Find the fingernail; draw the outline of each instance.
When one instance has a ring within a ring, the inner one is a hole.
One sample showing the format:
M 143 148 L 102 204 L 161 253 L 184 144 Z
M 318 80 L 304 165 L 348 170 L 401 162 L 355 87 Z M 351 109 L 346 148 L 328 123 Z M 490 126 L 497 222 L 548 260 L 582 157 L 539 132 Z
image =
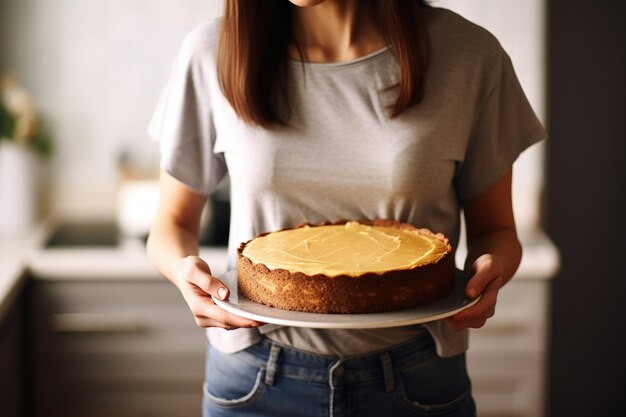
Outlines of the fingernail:
M 225 299 L 227 295 L 227 289 L 223 287 L 222 287 L 220 288 L 219 288 L 217 292 L 218 292 L 218 296 L 221 300 L 225 300 Z
M 471 287 L 470 289 L 469 287 L 468 293 L 470 297 L 471 298 L 475 298 L 477 294 L 477 290 L 476 292 L 475 288 Z

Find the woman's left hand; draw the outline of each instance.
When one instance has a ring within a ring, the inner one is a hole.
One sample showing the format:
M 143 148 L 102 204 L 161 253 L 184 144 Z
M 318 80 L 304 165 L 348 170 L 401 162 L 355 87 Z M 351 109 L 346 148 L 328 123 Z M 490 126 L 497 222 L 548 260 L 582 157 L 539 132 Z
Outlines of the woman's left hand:
M 457 332 L 466 328 L 479 328 L 483 326 L 489 318 L 494 316 L 498 292 L 503 284 L 501 268 L 496 258 L 490 254 L 484 254 L 477 258 L 473 265 L 474 274 L 467 284 L 465 291 L 468 298 L 474 299 L 481 295 L 480 300 L 474 305 L 450 317 L 443 320 Z

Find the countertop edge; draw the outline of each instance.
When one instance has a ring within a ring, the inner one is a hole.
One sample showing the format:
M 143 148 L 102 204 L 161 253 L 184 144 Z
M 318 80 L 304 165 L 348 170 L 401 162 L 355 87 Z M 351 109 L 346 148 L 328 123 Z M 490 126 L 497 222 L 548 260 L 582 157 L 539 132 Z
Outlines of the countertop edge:
M 48 221 L 43 221 L 38 225 L 18 236 L 4 236 L 0 237 L 0 323 L 1 323 L 10 307 L 15 300 L 26 281 L 28 274 L 30 254 L 34 248 L 41 247 L 50 232 L 51 223 Z

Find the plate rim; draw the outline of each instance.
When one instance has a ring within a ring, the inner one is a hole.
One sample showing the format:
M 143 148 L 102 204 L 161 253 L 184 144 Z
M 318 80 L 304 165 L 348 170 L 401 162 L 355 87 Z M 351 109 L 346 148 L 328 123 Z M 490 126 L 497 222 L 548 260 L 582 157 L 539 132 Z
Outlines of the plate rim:
M 217 277 L 230 289 L 231 297 L 227 300 L 221 300 L 212 296 L 213 301 L 220 307 L 230 313 L 246 318 L 264 323 L 285 326 L 324 329 L 369 329 L 398 327 L 416 324 L 421 324 L 439 320 L 449 317 L 474 305 L 480 300 L 480 296 L 472 300 L 464 296 L 464 287 L 472 274 L 456 268 L 455 290 L 441 299 L 431 303 L 408 309 L 377 313 L 362 313 L 354 314 L 332 313 L 313 313 L 285 310 L 257 303 L 238 293 L 236 282 L 236 269 L 230 269 Z M 260 314 L 247 310 L 239 304 L 239 297 L 244 297 L 245 302 L 267 313 L 274 313 L 278 315 L 291 315 L 304 316 L 304 319 L 292 319 Z M 433 314 L 424 314 L 423 311 L 450 298 L 450 303 L 452 297 L 459 299 L 457 305 Z M 356 317 L 363 319 L 355 321 L 345 320 Z M 336 318 L 340 321 L 332 321 Z

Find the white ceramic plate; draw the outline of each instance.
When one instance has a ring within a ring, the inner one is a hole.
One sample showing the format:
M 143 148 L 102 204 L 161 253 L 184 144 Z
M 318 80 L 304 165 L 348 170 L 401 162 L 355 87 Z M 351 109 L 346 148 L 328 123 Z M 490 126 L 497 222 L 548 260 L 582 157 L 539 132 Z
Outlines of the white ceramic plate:
M 215 303 L 227 311 L 243 317 L 262 322 L 288 326 L 331 329 L 360 329 L 394 327 L 423 323 L 441 319 L 455 314 L 469 307 L 477 302 L 478 298 L 474 300 L 467 299 L 464 294 L 465 286 L 471 275 L 457 269 L 455 291 L 442 299 L 432 303 L 418 307 L 404 310 L 381 313 L 355 314 L 331 314 L 309 313 L 284 310 L 266 306 L 252 301 L 238 293 L 236 270 L 230 270 L 219 277 L 230 289 L 230 298 L 225 301 L 214 298 Z

